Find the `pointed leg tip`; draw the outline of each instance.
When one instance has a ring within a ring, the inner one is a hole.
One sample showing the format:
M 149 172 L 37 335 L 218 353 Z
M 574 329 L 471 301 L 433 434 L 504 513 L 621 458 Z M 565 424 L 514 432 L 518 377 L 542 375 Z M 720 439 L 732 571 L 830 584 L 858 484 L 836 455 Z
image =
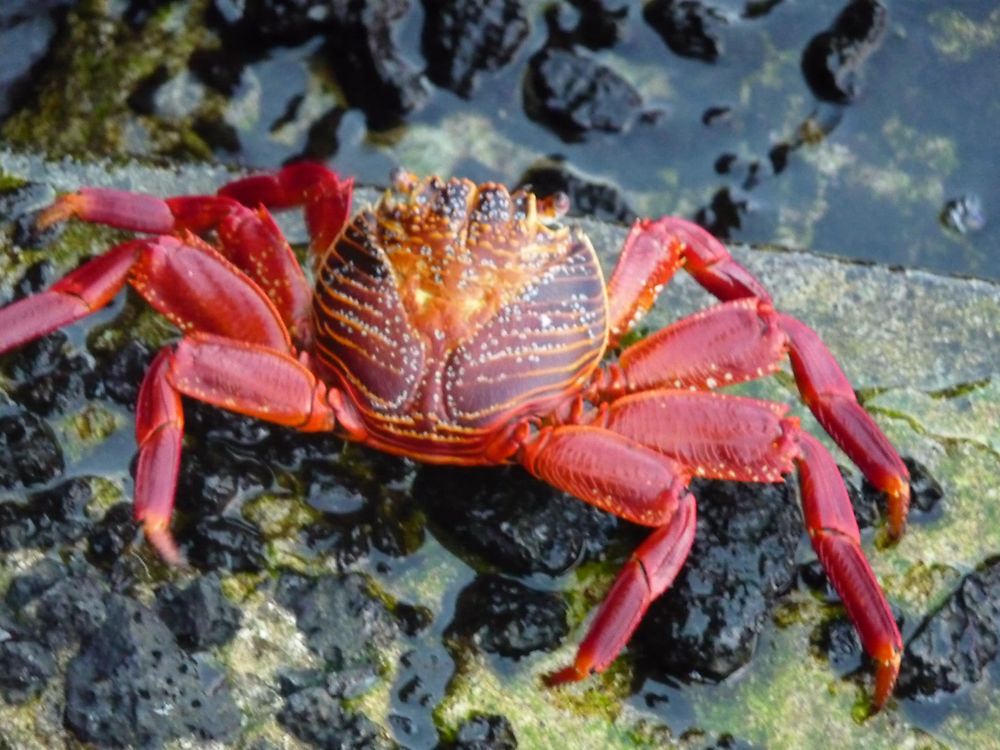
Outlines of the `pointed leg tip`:
M 78 194 L 69 194 L 59 198 L 51 205 L 41 211 L 37 217 L 35 223 L 37 229 L 41 230 L 45 230 L 56 224 L 61 223 L 75 216 L 77 212 L 77 206 L 79 198 Z
M 144 527 L 144 534 L 147 540 L 167 565 L 174 568 L 182 568 L 187 566 L 186 558 L 180 550 L 166 525 L 147 523 Z
M 873 698 L 873 713 L 877 713 L 883 709 L 891 696 L 899 674 L 901 661 L 901 652 L 895 650 L 893 654 L 888 660 L 878 662 L 875 675 L 875 686 Z
M 575 665 L 571 665 L 562 669 L 547 674 L 543 676 L 543 681 L 546 686 L 552 688 L 560 686 L 568 683 L 581 681 L 587 676 L 587 672 L 582 672 Z

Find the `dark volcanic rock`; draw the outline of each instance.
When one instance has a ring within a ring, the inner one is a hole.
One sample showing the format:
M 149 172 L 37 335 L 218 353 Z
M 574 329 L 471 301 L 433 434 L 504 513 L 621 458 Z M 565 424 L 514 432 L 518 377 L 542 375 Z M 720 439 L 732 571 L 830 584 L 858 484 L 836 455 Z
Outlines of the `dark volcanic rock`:
M 56 332 L 26 344 L 14 351 L 6 358 L 4 369 L 11 381 L 9 387 L 11 393 L 15 400 L 33 412 L 45 416 L 65 409 L 70 402 L 84 394 L 85 377 L 89 372 L 89 367 L 84 356 L 68 354 L 66 350 L 67 336 L 61 332 Z
M 965 579 L 945 604 L 922 623 L 906 645 L 897 690 L 897 694 L 908 697 L 929 696 L 959 690 L 981 679 L 986 666 L 994 661 L 1000 647 L 1000 561 L 995 559 Z
M 549 38 L 560 46 L 566 47 L 579 44 L 594 50 L 612 47 L 622 39 L 625 33 L 630 5 L 629 0 L 571 0 L 571 4 L 563 3 L 550 5 L 545 15 L 549 30 Z
M 201 741 L 234 739 L 240 725 L 240 714 L 221 675 L 204 662 L 198 661 L 179 649 L 170 631 L 152 612 L 136 602 L 114 594 L 109 597 L 107 618 L 102 627 L 84 642 L 78 655 L 70 662 L 67 674 L 65 720 L 67 725 L 80 740 L 106 746 L 158 746 L 170 740 L 190 737 Z
M 325 576 L 315 579 L 292 574 L 282 575 L 277 586 L 276 599 L 295 614 L 298 628 L 305 634 L 309 647 L 326 662 L 327 668 L 336 671 L 366 666 L 372 663 L 374 653 L 393 642 L 397 636 L 398 626 L 385 604 L 371 592 L 366 578 L 358 573 L 341 576 Z
M 568 631 L 566 623 L 566 605 L 557 594 L 533 590 L 515 581 L 491 574 L 479 576 L 459 594 L 453 620 L 445 632 L 445 638 L 469 640 L 484 651 L 511 658 L 519 658 L 538 650 L 550 651 L 558 647 Z
M 519 0 L 424 0 L 425 16 L 422 40 L 422 49 L 428 64 L 427 72 L 432 81 L 467 98 L 473 92 L 478 72 L 496 70 L 509 63 L 528 35 L 529 29 L 527 14 Z
M 687 677 L 693 673 L 713 679 L 722 679 L 750 660 L 760 631 L 777 596 L 789 590 L 795 579 L 794 555 L 803 529 L 794 491 L 784 484 L 761 485 L 698 481 L 693 491 L 698 501 L 698 524 L 693 550 L 674 586 L 650 608 L 635 639 L 642 649 L 642 662 L 651 661 L 671 674 Z
M 337 748 L 341 750 L 364 750 L 397 747 L 375 724 L 362 714 L 345 709 L 340 702 L 321 687 L 312 687 L 288 695 L 284 706 L 277 716 L 277 721 L 302 741 L 319 748 Z
M 77 477 L 53 488 L 30 494 L 24 503 L 14 501 L 0 502 L 0 550 L 11 550 L 26 547 L 47 548 L 57 544 L 69 543 L 81 537 L 89 530 L 91 523 L 86 513 L 86 508 L 91 499 L 91 484 L 86 478 Z
M 186 588 L 180 589 L 173 586 L 164 587 L 157 592 L 157 611 L 163 621 L 171 630 L 181 645 L 196 650 L 223 644 L 230 640 L 239 628 L 241 617 L 240 610 L 226 599 L 221 588 L 219 576 L 215 573 L 196 578 Z
M 209 516 L 199 520 L 193 529 L 183 536 L 183 550 L 192 564 L 203 570 L 225 570 L 233 572 L 255 572 L 263 569 L 266 561 L 264 542 L 258 527 L 240 518 L 227 516 Z
M 43 59 L 65 16 L 65 9 L 73 5 L 73 0 L 5 0 L 0 9 L 0 50 L 4 51 L 0 59 L 0 120 L 12 111 L 21 98 L 32 93 L 31 82 L 31 72 Z
M 531 57 L 525 83 L 525 109 L 529 116 L 549 126 L 561 134 L 573 138 L 591 130 L 617 132 L 624 130 L 639 113 L 642 102 L 639 92 L 625 79 L 608 67 L 589 58 L 565 49 L 547 48 Z
M 0 693 L 7 702 L 21 703 L 39 694 L 56 670 L 56 663 L 49 649 L 42 644 L 34 641 L 5 640 L 0 643 Z
M 812 38 L 802 55 L 801 67 L 807 83 L 818 98 L 835 103 L 847 104 L 856 99 L 861 90 L 861 78 L 863 66 L 872 53 L 879 47 L 888 24 L 888 10 L 879 0 L 852 0 L 843 9 L 829 29 Z
M 0 487 L 8 489 L 18 485 L 29 486 L 47 482 L 61 475 L 64 469 L 62 452 L 51 428 L 40 418 L 28 412 L 20 412 L 0 417 Z
M 710 5 L 696 0 L 654 0 L 644 6 L 644 17 L 648 24 L 657 31 L 671 51 L 680 56 L 712 63 L 716 61 L 722 52 L 722 43 L 718 29 L 726 23 L 725 17 Z
M 460 726 L 454 743 L 448 747 L 452 750 L 515 750 L 518 746 L 516 736 L 510 723 L 505 716 L 490 714 L 475 714 L 469 718 Z
M 404 115 L 422 105 L 428 93 L 420 73 L 407 62 L 393 39 L 393 26 L 410 8 L 410 0 L 377 0 L 373 2 L 335 4 L 332 28 L 328 36 L 327 55 L 338 81 L 349 102 L 365 112 L 370 126 L 377 129 L 392 126 Z
M 537 196 L 544 197 L 559 193 L 565 193 L 570 199 L 569 215 L 586 217 L 599 220 L 627 223 L 633 221 L 637 216 L 635 212 L 627 203 L 619 190 L 612 185 L 588 180 L 556 162 L 547 162 L 529 168 L 520 178 L 519 185 L 529 187 Z
M 600 553 L 617 523 L 613 517 L 594 508 L 535 479 L 519 468 L 497 468 L 475 469 L 423 466 L 413 486 L 413 498 L 452 539 L 455 545 L 471 550 L 511 573 L 528 574 L 538 572 L 554 575 L 561 574 L 579 562 Z

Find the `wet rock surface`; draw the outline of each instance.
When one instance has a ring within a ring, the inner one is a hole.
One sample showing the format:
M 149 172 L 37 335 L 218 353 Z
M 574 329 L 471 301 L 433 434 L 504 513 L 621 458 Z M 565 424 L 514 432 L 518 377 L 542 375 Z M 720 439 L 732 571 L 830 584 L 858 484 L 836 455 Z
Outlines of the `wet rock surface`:
M 493 71 L 507 64 L 522 45 L 530 32 L 527 15 L 520 0 L 449 0 L 445 2 L 424 2 L 425 18 L 422 33 L 422 48 L 427 64 L 427 72 L 432 81 L 467 97 L 472 91 L 481 72 Z
M 898 692 L 902 695 L 926 698 L 967 688 L 983 678 L 984 672 L 996 659 L 1000 645 L 1000 560 L 994 559 L 964 579 L 954 593 L 939 610 L 923 621 L 907 643 L 900 675 Z
M 178 648 L 170 632 L 151 611 L 131 600 L 112 594 L 107 601 L 107 617 L 102 626 L 87 639 L 67 668 L 65 722 L 79 739 L 101 744 L 148 746 L 183 737 L 204 741 L 233 739 L 239 730 L 240 716 L 224 677 L 209 661 L 196 660 Z
M 829 29 L 812 38 L 802 54 L 802 70 L 806 80 L 815 95 L 820 99 L 841 104 L 851 103 L 861 93 L 864 62 L 878 49 L 888 25 L 888 12 L 886 6 L 877 0 L 853 0 L 846 4 Z
M 446 638 L 470 641 L 483 651 L 514 659 L 522 657 L 539 650 L 554 650 L 567 632 L 565 603 L 554 593 L 533 590 L 516 581 L 490 574 L 479 576 L 459 594 L 455 607 L 455 615 L 445 634 Z
M 452 467 L 422 467 L 413 488 L 416 500 L 460 550 L 472 551 L 505 571 L 518 574 L 541 573 L 558 576 L 575 565 L 600 553 L 617 524 L 613 518 L 532 478 L 522 470 L 509 468 L 458 470 Z
M 525 86 L 525 107 L 528 114 L 568 138 L 573 138 L 590 131 L 618 132 L 623 130 L 638 116 L 642 103 L 641 95 L 625 78 L 608 67 L 581 54 L 558 48 L 547 48 L 531 58 Z
M 644 18 L 657 32 L 672 52 L 682 57 L 697 59 L 710 63 L 716 62 L 723 50 L 721 30 L 726 25 L 725 16 L 709 3 L 703 3 L 696 0 L 654 0 L 643 7 Z

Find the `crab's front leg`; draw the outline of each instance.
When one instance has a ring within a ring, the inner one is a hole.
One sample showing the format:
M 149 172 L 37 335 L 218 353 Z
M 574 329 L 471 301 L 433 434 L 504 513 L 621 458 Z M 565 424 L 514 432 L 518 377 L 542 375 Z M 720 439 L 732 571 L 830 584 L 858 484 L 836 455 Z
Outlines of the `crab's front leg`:
M 874 486 L 888 495 L 890 533 L 897 537 L 902 533 L 909 505 L 909 472 L 893 446 L 868 413 L 860 406 L 850 384 L 836 360 L 814 331 L 798 320 L 775 312 L 768 292 L 756 277 L 736 261 L 720 241 L 697 225 L 679 218 L 637 221 L 627 238 L 620 262 L 609 282 L 613 333 L 620 335 L 650 307 L 657 291 L 682 264 L 705 289 L 732 305 L 743 300 L 742 316 L 726 305 L 678 323 L 642 341 L 642 365 L 649 373 L 658 372 L 657 381 L 635 387 L 676 384 L 685 379 L 676 375 L 680 364 L 690 372 L 695 361 L 714 365 L 741 350 L 749 353 L 737 372 L 729 371 L 735 380 L 763 375 L 775 368 L 775 351 L 788 347 L 799 391 L 817 419 Z M 685 352 L 676 343 L 682 330 L 702 338 Z M 705 372 L 701 383 L 692 387 L 716 387 L 728 382 Z M 638 349 L 630 355 L 638 363 Z
M 788 406 L 712 392 L 665 390 L 650 390 L 618 398 L 603 410 L 600 417 L 602 426 L 663 454 L 701 477 L 742 481 L 778 482 L 794 468 L 798 469 L 804 519 L 812 544 L 860 637 L 863 647 L 876 663 L 875 708 L 881 708 L 889 696 L 898 674 L 903 642 L 884 595 L 862 549 L 860 535 L 843 479 L 828 451 L 815 438 L 800 429 L 797 418 L 787 416 Z
M 140 392 L 136 416 L 136 437 L 139 448 L 135 482 L 135 518 L 143 524 L 144 534 L 167 562 L 177 564 L 181 557 L 169 531 L 178 475 L 184 424 L 180 395 L 184 395 L 238 413 L 305 432 L 330 431 L 339 426 L 350 438 L 364 439 L 365 431 L 338 391 L 331 391 L 292 355 L 266 346 L 241 342 L 209 334 L 195 334 L 182 340 L 176 348 L 162 350 L 147 373 Z
M 582 679 L 592 672 L 603 671 L 624 648 L 651 603 L 673 583 L 693 544 L 696 521 L 695 499 L 687 489 L 692 471 L 674 460 L 631 439 L 597 425 L 565 425 L 543 428 L 534 435 L 527 425 L 521 425 L 492 449 L 497 460 L 511 457 L 521 463 L 531 474 L 589 503 L 635 523 L 656 527 L 625 565 L 605 599 L 579 649 L 573 664 L 545 678 L 551 685 Z

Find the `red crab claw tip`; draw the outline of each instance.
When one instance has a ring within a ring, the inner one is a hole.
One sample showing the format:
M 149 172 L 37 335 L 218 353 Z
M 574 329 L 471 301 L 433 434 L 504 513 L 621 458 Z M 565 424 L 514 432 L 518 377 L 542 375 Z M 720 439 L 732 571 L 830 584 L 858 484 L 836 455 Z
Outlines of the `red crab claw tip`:
M 79 202 L 82 197 L 77 194 L 69 194 L 59 198 L 51 205 L 42 211 L 40 213 L 36 219 L 36 227 L 41 230 L 45 230 L 54 225 L 65 221 L 77 215 L 79 211 Z
M 888 493 L 890 497 L 888 525 L 889 536 L 893 540 L 898 540 L 904 532 L 911 498 L 909 481 L 901 477 L 896 487 L 889 489 Z
M 585 673 L 580 671 L 575 665 L 571 665 L 562 669 L 544 675 L 543 680 L 544 684 L 548 687 L 556 687 L 567 683 L 580 681 L 589 676 Z
M 900 669 L 902 652 L 894 650 L 892 656 L 887 660 L 878 660 L 875 673 L 875 686 L 873 698 L 873 709 L 876 713 L 883 708 L 892 694 Z
M 170 567 L 178 568 L 186 566 L 186 559 L 177 546 L 169 530 L 165 524 L 155 524 L 147 522 L 142 529 L 148 542 L 152 545 L 159 555 Z

